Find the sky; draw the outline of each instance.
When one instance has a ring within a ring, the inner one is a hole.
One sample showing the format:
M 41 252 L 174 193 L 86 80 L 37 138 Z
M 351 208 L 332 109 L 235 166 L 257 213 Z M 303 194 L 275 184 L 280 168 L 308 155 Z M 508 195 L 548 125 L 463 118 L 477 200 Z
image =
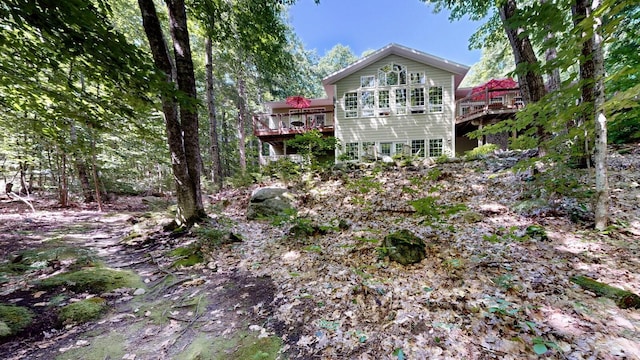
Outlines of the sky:
M 418 0 L 320 0 L 320 5 L 311 0 L 299 0 L 290 9 L 290 18 L 295 31 L 308 50 L 315 49 L 321 57 L 336 44 L 348 45 L 357 57 L 367 49 L 377 50 L 392 42 L 466 65 L 471 66 L 480 59 L 480 50 L 468 50 L 469 38 L 482 23 L 470 21 L 466 19 L 449 22 L 449 12 L 433 13 L 433 7 Z

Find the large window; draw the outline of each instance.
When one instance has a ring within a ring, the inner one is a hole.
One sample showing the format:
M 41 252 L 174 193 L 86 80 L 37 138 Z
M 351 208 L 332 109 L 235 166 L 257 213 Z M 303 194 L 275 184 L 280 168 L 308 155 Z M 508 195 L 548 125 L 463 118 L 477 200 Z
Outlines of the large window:
M 357 142 L 355 143 L 346 143 L 345 146 L 344 152 L 346 160 L 358 160 L 358 144 Z
M 362 91 L 361 93 L 362 115 L 364 117 L 374 116 L 375 99 L 374 95 L 374 91 Z
M 411 103 L 411 113 L 423 113 L 425 109 L 425 91 L 424 87 L 417 87 L 411 89 L 411 95 L 410 99 Z
M 429 87 L 429 112 L 443 112 L 443 88 L 440 86 Z
M 390 95 L 389 90 L 379 90 L 378 95 L 378 108 L 381 109 L 389 109 L 390 105 Z M 388 116 L 388 111 L 387 114 Z
M 438 157 L 442 155 L 443 153 L 443 140 L 441 139 L 430 139 L 429 142 L 429 156 L 432 157 Z
M 420 157 L 424 157 L 426 156 L 425 151 L 425 140 L 412 140 L 411 143 L 411 155 Z
M 358 96 L 357 92 L 349 92 L 344 94 L 344 99 L 345 117 L 347 118 L 351 118 L 359 116 L 358 115 Z

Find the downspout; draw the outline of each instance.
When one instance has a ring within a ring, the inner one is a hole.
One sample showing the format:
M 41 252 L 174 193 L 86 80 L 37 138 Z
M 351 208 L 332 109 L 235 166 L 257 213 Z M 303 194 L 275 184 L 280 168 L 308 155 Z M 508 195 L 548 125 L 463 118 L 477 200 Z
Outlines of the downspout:
M 451 93 L 452 97 L 451 101 L 452 107 L 452 130 L 450 142 L 451 155 L 454 157 L 456 156 L 456 102 L 455 95 L 456 91 L 455 86 L 455 75 L 451 75 Z

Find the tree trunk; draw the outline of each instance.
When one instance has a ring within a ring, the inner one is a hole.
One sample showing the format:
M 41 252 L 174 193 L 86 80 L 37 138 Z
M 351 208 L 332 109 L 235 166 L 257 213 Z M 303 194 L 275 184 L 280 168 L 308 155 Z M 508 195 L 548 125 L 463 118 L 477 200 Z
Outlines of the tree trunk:
M 237 77 L 237 87 L 238 95 L 237 112 L 238 110 L 237 119 L 237 130 L 238 142 L 239 162 L 240 168 L 242 173 L 245 173 L 247 169 L 246 155 L 245 136 L 245 127 L 246 105 L 245 99 L 246 99 L 245 87 L 245 83 L 243 75 L 240 72 Z
M 70 126 L 70 138 L 72 145 L 75 149 L 73 153 L 74 163 L 80 183 L 85 203 L 90 203 L 94 201 L 94 198 L 92 193 L 92 189 L 88 175 L 87 167 L 85 162 L 80 153 L 77 133 L 76 126 L 72 123 Z
M 595 208 L 595 228 L 599 230 L 603 230 L 607 227 L 608 213 L 608 204 L 609 192 L 606 161 L 607 157 L 607 119 L 604 113 L 605 94 L 604 83 L 605 71 L 602 44 L 603 40 L 601 33 L 602 18 L 595 16 L 594 18 L 592 48 L 593 48 L 594 76 L 594 94 L 595 126 L 595 182 L 596 190 L 595 197 L 596 201 Z M 592 6 L 593 14 L 597 14 L 598 7 L 600 7 L 600 0 L 593 0 Z
M 545 60 L 547 67 L 557 58 L 557 50 L 555 46 L 552 46 L 553 41 L 555 38 L 555 34 L 552 30 L 550 25 L 545 26 L 545 30 L 547 33 L 545 40 L 545 45 L 546 49 L 545 54 Z M 548 92 L 553 92 L 557 91 L 560 87 L 561 80 L 560 79 L 560 71 L 558 66 L 552 65 L 554 67 L 548 68 L 547 72 L 548 82 L 547 80 L 548 88 Z M 548 3 L 548 0 L 541 0 L 542 4 Z
M 95 135 L 93 131 L 91 131 L 91 141 L 92 175 L 94 186 L 95 198 L 97 202 L 99 212 L 103 212 L 103 207 L 101 194 L 100 187 L 100 182 L 98 174 L 97 160 L 96 151 Z M 89 124 L 89 129 L 92 130 L 92 128 Z
M 148 39 L 156 67 L 165 74 L 165 82 L 174 88 L 174 77 L 178 84 L 178 88 L 188 96 L 192 102 L 179 107 L 176 98 L 168 92 L 163 91 L 161 96 L 163 113 L 165 117 L 168 144 L 171 155 L 173 173 L 175 178 L 178 207 L 176 218 L 178 225 L 190 225 L 206 216 L 202 202 L 200 184 L 200 176 L 201 162 L 199 149 L 198 124 L 196 109 L 195 84 L 186 24 L 186 15 L 183 1 L 167 0 L 172 36 L 174 40 L 174 54 L 176 58 L 176 67 L 173 66 L 172 59 L 164 38 L 153 0 L 138 0 L 143 20 L 143 26 Z
M 222 116 L 222 139 L 227 156 L 223 157 L 224 163 L 223 173 L 225 177 L 230 177 L 231 175 L 229 160 L 229 155 L 231 152 L 229 149 L 229 133 L 228 124 L 226 116 L 226 112 L 223 111 Z
M 223 180 L 218 137 L 216 112 L 214 88 L 213 67 L 213 49 L 211 37 L 207 36 L 205 40 L 206 83 L 206 90 L 208 110 L 209 122 L 210 152 L 212 166 L 211 171 L 212 182 L 216 183 L 221 190 L 223 185 Z
M 516 68 L 520 88 L 525 104 L 538 102 L 546 93 L 546 91 L 543 78 L 539 70 L 539 63 L 534 50 L 528 36 L 523 35 L 523 29 L 514 25 L 514 19 L 517 15 L 518 9 L 515 0 L 507 0 L 499 9 L 501 20 L 513 51 Z M 544 145 L 548 135 L 540 121 L 540 119 L 536 119 L 536 131 L 538 139 L 539 149 L 539 156 L 545 156 L 546 152 Z

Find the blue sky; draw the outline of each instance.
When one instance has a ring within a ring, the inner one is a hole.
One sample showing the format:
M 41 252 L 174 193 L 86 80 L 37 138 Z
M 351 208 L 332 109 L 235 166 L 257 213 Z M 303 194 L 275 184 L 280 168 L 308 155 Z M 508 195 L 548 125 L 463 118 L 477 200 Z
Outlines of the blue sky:
M 481 23 L 461 20 L 452 23 L 448 20 L 449 12 L 433 13 L 433 7 L 418 0 L 320 0 L 320 4 L 316 5 L 313 0 L 299 0 L 290 9 L 291 24 L 307 49 L 316 49 L 320 57 L 338 43 L 349 46 L 356 55 L 360 56 L 363 51 L 370 49 L 376 50 L 390 43 L 396 43 L 469 66 L 478 61 L 480 57 L 480 50 L 468 51 L 468 40 Z

